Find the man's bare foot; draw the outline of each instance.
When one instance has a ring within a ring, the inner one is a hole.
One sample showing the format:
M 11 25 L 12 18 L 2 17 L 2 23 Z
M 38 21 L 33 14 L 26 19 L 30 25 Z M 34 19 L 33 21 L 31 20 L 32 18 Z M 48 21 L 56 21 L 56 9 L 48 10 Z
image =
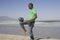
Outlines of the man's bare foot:
M 24 32 L 24 35 L 27 36 L 28 34 L 28 32 Z

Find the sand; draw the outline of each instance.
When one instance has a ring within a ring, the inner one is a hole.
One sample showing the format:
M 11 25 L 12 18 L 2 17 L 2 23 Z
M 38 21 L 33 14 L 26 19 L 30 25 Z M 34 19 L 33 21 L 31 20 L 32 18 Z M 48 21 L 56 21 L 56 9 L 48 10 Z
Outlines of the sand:
M 29 36 L 26 36 L 16 35 L 4 34 L 0 34 L 0 40 L 30 40 Z M 42 40 L 60 40 L 60 39 L 50 39 L 52 38 L 48 39 L 44 38 L 46 39 L 39 39 Z

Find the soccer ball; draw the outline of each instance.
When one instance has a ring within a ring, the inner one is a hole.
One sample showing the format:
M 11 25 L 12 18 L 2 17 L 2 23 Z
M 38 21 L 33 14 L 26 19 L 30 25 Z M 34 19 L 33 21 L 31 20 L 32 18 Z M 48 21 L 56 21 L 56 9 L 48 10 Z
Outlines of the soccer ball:
M 19 17 L 18 19 L 21 23 L 22 21 L 23 23 L 24 19 L 23 17 Z

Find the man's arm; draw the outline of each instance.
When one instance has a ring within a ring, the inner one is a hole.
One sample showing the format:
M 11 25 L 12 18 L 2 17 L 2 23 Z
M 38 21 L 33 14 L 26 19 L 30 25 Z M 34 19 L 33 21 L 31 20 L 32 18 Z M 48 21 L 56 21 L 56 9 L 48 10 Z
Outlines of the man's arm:
M 34 14 L 35 17 L 32 19 L 30 20 L 33 21 L 37 19 L 37 13 Z
M 27 23 L 29 23 L 37 19 L 37 13 L 34 14 L 35 17 L 33 19 L 27 20 Z

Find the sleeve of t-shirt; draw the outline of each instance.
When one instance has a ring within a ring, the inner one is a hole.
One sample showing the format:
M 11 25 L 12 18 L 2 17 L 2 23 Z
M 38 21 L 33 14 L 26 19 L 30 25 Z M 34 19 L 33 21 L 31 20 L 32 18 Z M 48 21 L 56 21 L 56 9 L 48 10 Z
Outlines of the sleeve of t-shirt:
M 34 9 L 33 12 L 35 14 L 38 12 Z

